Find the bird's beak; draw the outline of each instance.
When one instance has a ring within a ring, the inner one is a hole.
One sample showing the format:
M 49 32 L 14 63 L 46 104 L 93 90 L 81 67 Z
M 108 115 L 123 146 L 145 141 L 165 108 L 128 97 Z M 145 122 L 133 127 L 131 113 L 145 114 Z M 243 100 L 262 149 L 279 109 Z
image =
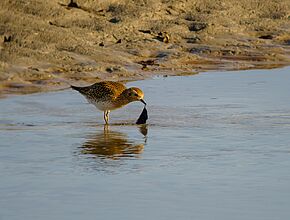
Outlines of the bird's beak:
M 146 105 L 146 102 L 142 99 L 140 99 L 141 102 Z

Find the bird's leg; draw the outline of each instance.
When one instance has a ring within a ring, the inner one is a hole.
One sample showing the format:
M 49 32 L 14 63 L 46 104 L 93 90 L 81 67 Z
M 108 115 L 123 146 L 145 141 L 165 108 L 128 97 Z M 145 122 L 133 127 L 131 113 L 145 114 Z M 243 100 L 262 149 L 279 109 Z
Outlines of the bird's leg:
M 104 119 L 106 126 L 108 123 L 106 115 L 107 111 L 104 111 Z
M 109 116 L 110 110 L 107 110 L 106 116 L 108 124 L 109 124 Z
M 105 110 L 107 111 L 104 111 L 104 116 L 105 124 L 107 124 L 108 126 L 109 122 L 109 115 L 110 111 L 109 110 Z

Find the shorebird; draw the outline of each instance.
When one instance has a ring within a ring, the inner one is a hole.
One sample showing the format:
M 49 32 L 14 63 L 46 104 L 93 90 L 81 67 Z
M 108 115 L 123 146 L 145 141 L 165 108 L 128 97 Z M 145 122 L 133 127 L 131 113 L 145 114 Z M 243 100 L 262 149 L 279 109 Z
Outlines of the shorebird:
M 81 93 L 88 101 L 90 103 L 96 106 L 96 108 L 104 112 L 104 118 L 105 124 L 109 124 L 109 115 L 110 111 L 120 108 L 132 102 L 136 101 L 140 101 L 146 105 L 146 102 L 143 100 L 144 94 L 140 88 L 134 87 L 128 88 L 121 83 L 110 81 L 105 81 L 97 83 L 92 85 L 84 87 L 71 86 L 71 88 Z

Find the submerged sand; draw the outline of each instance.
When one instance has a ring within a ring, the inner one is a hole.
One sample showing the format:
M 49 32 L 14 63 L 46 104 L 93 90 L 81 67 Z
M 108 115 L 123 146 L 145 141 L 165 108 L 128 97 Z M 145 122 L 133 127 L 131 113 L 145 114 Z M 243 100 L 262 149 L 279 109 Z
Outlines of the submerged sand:
M 27 93 L 65 88 L 70 84 L 82 85 L 95 82 L 99 80 L 117 80 L 122 81 L 147 78 L 155 74 L 164 75 L 174 75 L 193 74 L 201 71 L 222 69 L 227 70 L 258 68 L 270 68 L 290 65 L 290 0 L 221 0 L 217 1 L 205 0 L 180 1 L 142 0 L 131 1 L 127 0 L 103 0 L 99 1 L 79 0 L 73 2 L 61 0 L 42 1 L 36 0 L 15 1 L 1 0 L 0 8 L 0 94 L 15 93 Z

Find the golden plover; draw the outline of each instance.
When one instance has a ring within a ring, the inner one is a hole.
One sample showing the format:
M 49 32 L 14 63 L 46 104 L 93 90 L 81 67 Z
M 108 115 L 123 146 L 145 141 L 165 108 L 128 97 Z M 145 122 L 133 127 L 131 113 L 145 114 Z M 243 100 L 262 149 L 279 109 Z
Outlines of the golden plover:
M 102 82 L 96 83 L 90 86 L 82 87 L 71 86 L 71 88 L 81 93 L 88 101 L 90 103 L 96 106 L 96 108 L 104 112 L 104 119 L 106 124 L 110 123 L 109 122 L 109 115 L 110 111 L 120 108 L 132 102 L 136 101 L 140 101 L 146 105 L 145 101 L 143 100 L 144 94 L 140 89 L 136 87 L 126 88 L 126 86 L 120 83 L 111 81 L 104 81 Z

